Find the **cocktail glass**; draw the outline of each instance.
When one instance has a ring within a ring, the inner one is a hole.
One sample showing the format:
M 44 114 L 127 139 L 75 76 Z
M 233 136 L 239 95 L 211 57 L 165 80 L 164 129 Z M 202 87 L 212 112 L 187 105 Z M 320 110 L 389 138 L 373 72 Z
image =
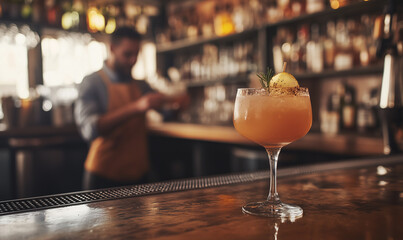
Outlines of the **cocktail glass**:
M 264 147 L 268 154 L 270 169 L 270 188 L 267 200 L 260 202 L 252 202 L 242 207 L 243 212 L 248 214 L 272 217 L 289 218 L 297 218 L 303 215 L 303 210 L 299 206 L 287 204 L 281 202 L 277 191 L 277 166 L 278 158 L 281 148 L 296 140 L 305 136 L 311 127 L 312 123 L 312 112 L 310 98 L 308 88 L 284 88 L 272 89 L 269 91 L 265 89 L 241 88 L 237 90 L 234 113 L 234 124 L 235 128 L 240 134 Z

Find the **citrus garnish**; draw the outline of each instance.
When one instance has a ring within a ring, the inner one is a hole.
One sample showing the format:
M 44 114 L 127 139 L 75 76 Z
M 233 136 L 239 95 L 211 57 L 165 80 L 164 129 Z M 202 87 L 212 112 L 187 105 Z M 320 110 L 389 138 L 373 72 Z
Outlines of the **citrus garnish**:
M 283 68 L 283 72 L 274 75 L 274 71 L 272 69 L 268 68 L 267 73 L 258 73 L 257 75 L 263 88 L 269 91 L 270 89 L 275 88 L 295 88 L 299 87 L 298 81 L 295 78 L 292 74 L 285 72 L 286 66 L 286 62 L 284 62 Z
M 271 79 L 269 87 L 272 88 L 288 88 L 299 87 L 298 81 L 296 80 L 294 76 L 289 73 L 285 72 L 282 72 L 277 74 Z

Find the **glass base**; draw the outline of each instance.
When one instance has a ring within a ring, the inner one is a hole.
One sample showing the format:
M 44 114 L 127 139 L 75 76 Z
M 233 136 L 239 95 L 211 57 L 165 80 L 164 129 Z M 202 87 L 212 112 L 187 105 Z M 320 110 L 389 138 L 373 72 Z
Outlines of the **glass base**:
M 295 218 L 295 219 L 300 217 L 303 215 L 303 211 L 301 207 L 294 205 L 287 204 L 283 203 L 278 203 L 274 204 L 268 201 L 263 201 L 265 202 L 255 202 L 249 203 L 246 205 L 242 207 L 242 211 L 245 213 L 253 215 L 270 217 L 279 218 Z

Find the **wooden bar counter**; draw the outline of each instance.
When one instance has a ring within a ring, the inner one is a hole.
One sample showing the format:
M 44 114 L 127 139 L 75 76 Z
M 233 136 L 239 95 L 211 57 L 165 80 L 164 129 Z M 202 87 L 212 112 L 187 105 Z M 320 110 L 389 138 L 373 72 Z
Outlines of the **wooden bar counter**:
M 287 148 L 291 150 L 302 150 L 331 153 L 359 156 L 379 155 L 383 153 L 383 145 L 382 138 L 378 137 L 367 137 L 350 134 L 328 135 L 320 133 L 314 133 L 310 132 L 303 138 L 290 144 Z M 154 123 L 150 122 L 148 125 L 150 135 L 155 136 L 160 136 L 172 138 L 232 144 L 241 145 L 258 146 L 238 133 L 237 133 L 233 126 L 220 126 L 180 123 Z M 70 143 L 85 144 L 78 132 L 77 127 L 72 125 L 61 127 L 42 126 L 34 127 L 7 129 L 4 124 L 0 124 L 0 146 L 27 147 L 32 147 L 46 145 L 53 145 Z M 400 142 L 400 146 L 403 146 L 403 142 Z
M 286 149 L 289 150 L 307 150 L 311 151 L 360 156 L 379 155 L 383 154 L 383 145 L 382 138 L 366 137 L 350 134 L 329 135 L 321 133 L 312 133 L 312 131 L 304 137 L 290 144 Z M 259 146 L 242 136 L 235 130 L 233 126 L 215 126 L 195 124 L 175 123 L 149 123 L 149 129 L 151 134 L 155 135 L 194 140 L 199 140 L 225 143 L 243 145 L 250 145 Z M 399 144 L 403 147 L 403 142 Z
M 340 162 L 286 169 L 279 169 L 279 192 L 283 201 L 300 205 L 304 210 L 303 218 L 296 219 L 277 219 L 253 216 L 241 213 L 241 206 L 247 202 L 264 199 L 268 191 L 268 181 L 266 172 L 239 174 L 144 185 L 140 185 L 135 188 L 144 192 L 137 196 L 121 198 L 113 193 L 114 188 L 89 192 L 78 192 L 90 196 L 107 193 L 116 200 L 95 201 L 60 207 L 54 206 L 49 208 L 16 213 L 0 213 L 0 239 L 188 239 L 356 239 L 403 239 L 403 155 L 396 156 Z M 0 202 L 0 209 L 4 209 L 15 204 Z M 159 192 L 147 192 L 147 187 L 154 186 Z M 68 195 L 58 195 L 58 199 L 68 199 Z M 119 188 L 121 192 L 130 191 L 128 188 Z M 83 195 L 76 195 L 76 199 L 84 199 Z M 35 204 L 45 201 L 37 198 Z

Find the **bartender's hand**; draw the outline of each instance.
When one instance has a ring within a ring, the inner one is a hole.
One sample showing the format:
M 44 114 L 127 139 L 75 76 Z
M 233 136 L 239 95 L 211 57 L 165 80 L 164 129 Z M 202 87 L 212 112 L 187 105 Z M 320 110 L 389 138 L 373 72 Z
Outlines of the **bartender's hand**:
M 166 98 L 163 94 L 157 93 L 150 93 L 143 96 L 137 100 L 127 105 L 113 111 L 107 113 L 100 117 L 97 123 L 98 130 L 101 135 L 107 134 L 117 127 L 118 127 L 124 122 L 129 119 L 133 116 L 137 114 L 143 113 L 152 108 L 157 108 L 161 107 L 164 102 Z
M 186 109 L 190 104 L 190 96 L 187 94 L 183 94 L 181 95 L 180 95 L 168 98 L 168 102 L 170 103 L 172 108 L 175 109 Z
M 135 104 L 135 108 L 137 108 L 137 111 L 144 112 L 150 109 L 159 109 L 166 100 L 166 98 L 163 94 L 159 93 L 150 93 L 143 96 L 134 103 Z

